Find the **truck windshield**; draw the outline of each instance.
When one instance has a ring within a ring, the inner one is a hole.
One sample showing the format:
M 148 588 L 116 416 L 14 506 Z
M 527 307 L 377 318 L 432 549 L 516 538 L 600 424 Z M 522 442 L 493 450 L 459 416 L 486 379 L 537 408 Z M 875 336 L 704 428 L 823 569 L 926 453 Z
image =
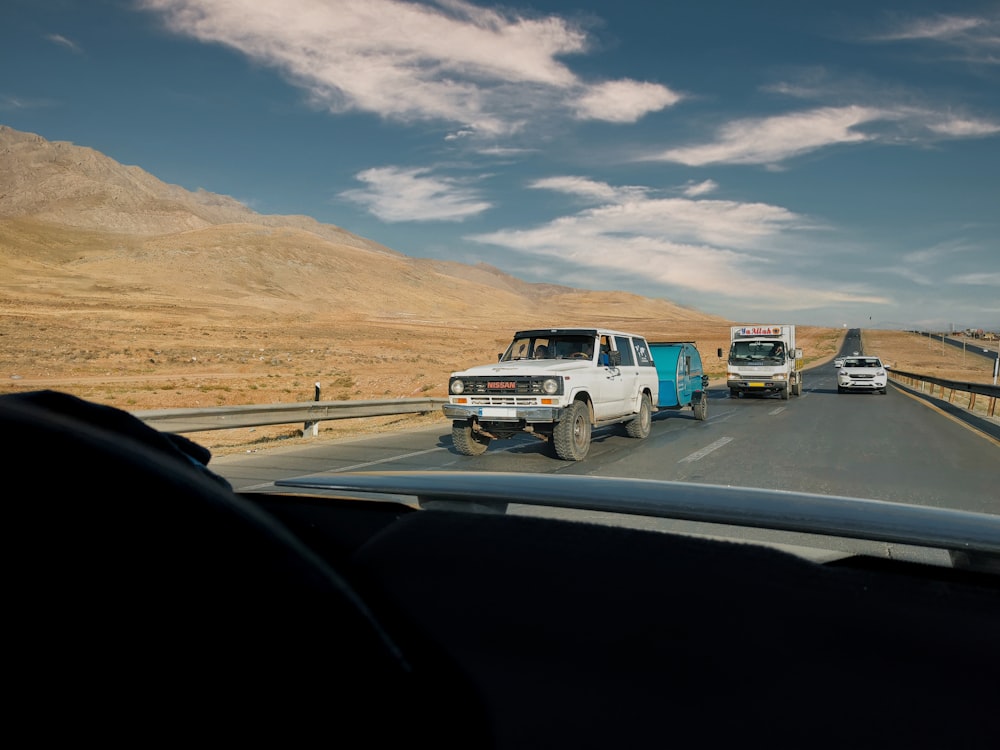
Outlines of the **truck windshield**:
M 786 359 L 782 344 L 769 341 L 737 341 L 732 344 L 729 359 L 730 363 L 743 363 L 757 361 L 780 362 Z
M 551 335 L 553 336 L 523 337 L 515 338 L 502 357 L 500 361 L 509 361 L 525 359 L 593 359 L 595 344 L 594 337 L 582 335 Z

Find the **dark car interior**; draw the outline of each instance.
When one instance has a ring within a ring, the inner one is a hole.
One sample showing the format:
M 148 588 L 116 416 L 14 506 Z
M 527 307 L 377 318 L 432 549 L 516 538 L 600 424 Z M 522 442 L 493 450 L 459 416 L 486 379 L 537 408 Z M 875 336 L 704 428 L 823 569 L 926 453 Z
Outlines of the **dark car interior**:
M 280 741 L 282 746 L 403 742 L 458 748 L 586 748 L 727 746 L 844 747 L 996 747 L 1000 679 L 1000 574 L 859 557 L 821 564 L 762 546 L 549 518 L 422 509 L 412 504 L 276 492 L 238 493 L 211 471 L 209 451 L 181 436 L 155 431 L 125 412 L 49 390 L 0 397 L 0 412 L 6 453 L 9 573 L 7 672 L 11 735 L 45 740 L 137 745 L 151 742 Z

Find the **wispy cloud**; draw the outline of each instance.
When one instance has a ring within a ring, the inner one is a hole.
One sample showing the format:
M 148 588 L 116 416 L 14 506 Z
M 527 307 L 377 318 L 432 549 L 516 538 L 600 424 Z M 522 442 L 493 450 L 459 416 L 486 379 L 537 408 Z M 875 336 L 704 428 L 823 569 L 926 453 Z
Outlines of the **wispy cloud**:
M 698 183 L 690 183 L 683 188 L 683 194 L 689 197 L 696 197 L 716 191 L 719 186 L 714 180 L 705 180 Z
M 676 104 L 683 99 L 681 95 L 661 85 L 627 80 L 620 80 L 598 84 L 584 89 L 575 105 L 576 114 L 579 119 L 592 119 L 623 123 L 634 123 L 650 112 L 657 111 Z
M 935 15 L 935 16 L 907 19 L 897 23 L 891 30 L 873 36 L 869 38 L 884 41 L 928 39 L 941 40 L 953 40 L 959 38 L 966 38 L 989 27 L 991 22 L 984 18 L 969 16 Z
M 47 34 L 44 38 L 55 44 L 70 50 L 75 53 L 81 53 L 82 49 L 72 40 L 60 34 Z
M 6 111 L 11 112 L 51 107 L 56 106 L 52 100 L 44 99 L 28 99 L 15 96 L 4 95 L 0 95 L 0 112 Z
M 977 286 L 986 286 L 995 289 L 1000 289 L 1000 272 L 985 272 L 987 273 L 964 274 L 955 276 L 950 278 L 950 282 L 958 284 Z
M 969 62 L 990 65 L 1000 65 L 1000 8 L 994 8 L 978 15 L 938 14 L 929 16 L 897 17 L 891 20 L 884 30 L 864 37 L 867 42 L 923 42 L 932 44 L 949 51 L 947 55 Z
M 928 129 L 935 133 L 945 136 L 959 138 L 988 136 L 1000 133 L 1000 122 L 946 115 L 927 123 Z
M 430 169 L 418 168 L 381 167 L 365 170 L 357 174 L 356 178 L 365 184 L 366 188 L 344 191 L 339 197 L 362 206 L 371 213 L 386 222 L 418 221 L 460 221 L 488 210 L 492 204 L 481 199 L 477 191 L 458 180 L 432 175 Z
M 709 142 L 691 146 L 674 147 L 648 154 L 642 160 L 675 162 L 691 166 L 703 166 L 711 164 L 749 164 L 778 165 L 795 157 L 833 146 L 874 142 L 892 144 L 929 142 L 946 138 L 986 137 L 1000 133 L 1000 122 L 911 106 L 893 106 L 877 107 L 853 105 L 840 107 L 825 107 L 762 118 L 736 120 L 721 126 Z
M 699 166 L 716 163 L 745 164 L 776 164 L 798 155 L 836 144 L 865 142 L 872 137 L 857 130 L 858 126 L 887 117 L 886 113 L 874 108 L 849 106 L 845 107 L 825 107 L 809 111 L 756 119 L 742 119 L 722 126 L 713 141 L 701 145 L 672 148 L 648 155 L 645 159 L 676 162 L 691 166 Z
M 645 188 L 635 187 L 616 187 L 603 182 L 584 177 L 572 176 L 556 176 L 533 181 L 528 186 L 535 189 L 544 189 L 574 195 L 590 202 L 605 203 L 610 202 L 621 203 L 633 198 L 641 197 L 646 192 Z
M 335 4 L 318 0 L 284 0 L 278 4 L 252 0 L 141 0 L 141 7 L 159 14 L 173 32 L 236 49 L 255 61 L 283 72 L 291 81 L 305 89 L 314 104 L 334 112 L 363 111 L 402 121 L 436 120 L 459 125 L 470 133 L 493 135 L 518 131 L 535 116 L 561 110 L 568 116 L 628 123 L 678 102 L 680 97 L 662 85 L 629 80 L 588 82 L 575 75 L 562 59 L 587 53 L 591 41 L 584 28 L 556 15 L 534 15 L 483 7 L 460 0 L 421 2 L 394 0 L 341 0 Z

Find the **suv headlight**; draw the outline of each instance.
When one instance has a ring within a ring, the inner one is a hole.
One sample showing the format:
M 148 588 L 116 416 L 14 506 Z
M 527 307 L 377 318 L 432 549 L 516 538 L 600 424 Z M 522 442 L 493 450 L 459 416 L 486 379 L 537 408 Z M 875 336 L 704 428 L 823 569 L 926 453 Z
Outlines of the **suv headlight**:
M 559 381 L 555 378 L 546 378 L 542 384 L 542 391 L 550 396 L 559 392 Z
M 452 394 L 458 395 L 463 393 L 465 388 L 464 383 L 461 379 L 453 379 L 450 385 L 450 390 Z

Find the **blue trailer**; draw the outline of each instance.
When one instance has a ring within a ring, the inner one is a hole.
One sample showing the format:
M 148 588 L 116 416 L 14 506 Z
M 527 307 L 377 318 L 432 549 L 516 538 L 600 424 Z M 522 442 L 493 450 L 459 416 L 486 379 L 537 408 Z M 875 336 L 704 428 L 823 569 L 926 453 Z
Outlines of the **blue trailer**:
M 657 410 L 677 410 L 691 406 L 695 419 L 704 421 L 707 416 L 707 391 L 709 379 L 703 372 L 701 356 L 693 342 L 649 342 L 649 346 L 657 371 L 659 382 L 659 393 Z

